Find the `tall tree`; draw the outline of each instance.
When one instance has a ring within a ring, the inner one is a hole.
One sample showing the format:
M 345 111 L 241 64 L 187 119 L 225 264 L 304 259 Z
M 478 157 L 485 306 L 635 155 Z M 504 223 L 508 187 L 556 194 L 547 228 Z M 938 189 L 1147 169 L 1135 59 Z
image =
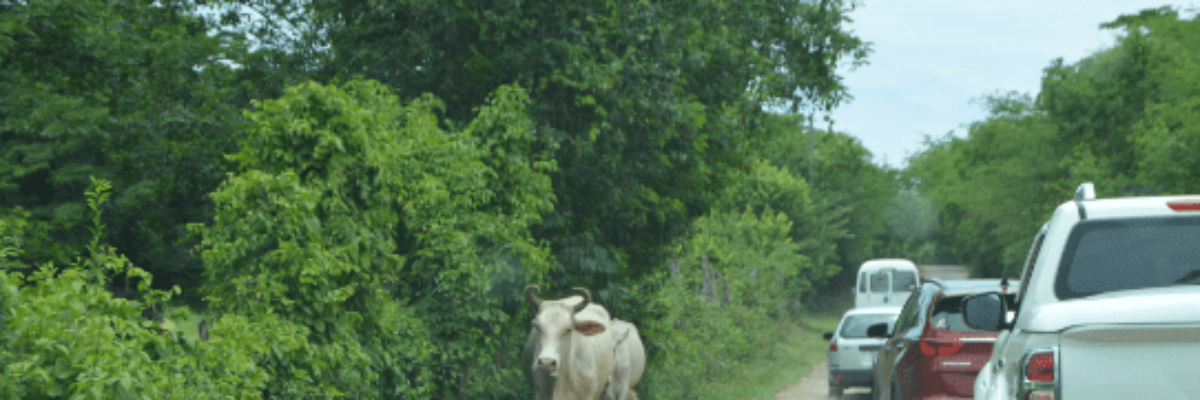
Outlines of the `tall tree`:
M 429 96 L 405 104 L 378 82 L 354 80 L 339 86 L 309 83 L 290 88 L 282 98 L 259 103 L 259 110 L 248 114 L 247 139 L 233 157 L 240 166 L 213 195 L 217 208 L 214 225 L 193 228 L 204 235 L 205 289 L 218 315 L 280 315 L 310 332 L 309 341 L 292 353 L 263 360 L 278 379 L 267 389 L 271 396 L 300 397 L 340 394 L 351 397 L 468 397 L 517 389 L 498 383 L 519 379 L 516 367 L 488 368 L 494 359 L 515 358 L 517 347 L 496 333 L 513 332 L 526 325 L 512 317 L 526 310 L 517 293 L 522 283 L 545 273 L 548 251 L 532 239 L 529 229 L 552 204 L 548 171 L 554 165 L 530 150 L 531 128 L 522 110 L 528 99 L 520 88 L 500 87 L 470 124 L 457 131 L 442 131 L 433 110 L 441 104 Z M 466 386 L 469 366 L 483 384 Z
M 780 102 L 816 108 L 835 104 L 847 96 L 834 67 L 845 60 L 859 63 L 868 51 L 865 44 L 841 27 L 853 3 L 834 0 L 815 2 L 777 1 L 600 2 L 500 1 L 433 2 L 427 1 L 352 2 L 313 0 L 314 27 L 327 37 L 332 55 L 322 68 L 329 77 L 363 75 L 401 89 L 408 97 L 430 91 L 446 101 L 446 118 L 460 122 L 498 85 L 515 81 L 530 89 L 530 112 L 536 127 L 538 147 L 552 150 L 560 168 L 553 176 L 557 205 L 536 233 L 550 241 L 563 274 L 569 271 L 573 283 L 599 286 L 598 298 L 610 300 L 609 279 L 632 279 L 661 264 L 664 248 L 684 232 L 692 219 L 707 211 L 728 170 L 749 167 L 744 148 L 759 130 L 750 129 L 767 104 Z
M 232 69 L 247 48 L 232 37 L 209 35 L 212 25 L 195 16 L 196 7 L 191 1 L 148 1 L 49 0 L 32 2 L 0 2 L 0 208 L 21 207 L 34 213 L 31 230 L 43 237 L 26 248 L 26 261 L 66 260 L 87 238 L 79 234 L 85 208 L 81 196 L 89 175 L 108 177 L 115 184 L 107 239 L 126 251 L 133 261 L 158 274 L 161 284 L 193 287 L 199 280 L 200 262 L 188 253 L 183 225 L 212 216 L 206 195 L 224 178 L 228 163 L 221 155 L 237 148 L 234 134 L 242 109 L 264 86 L 254 81 L 262 71 L 249 62 Z

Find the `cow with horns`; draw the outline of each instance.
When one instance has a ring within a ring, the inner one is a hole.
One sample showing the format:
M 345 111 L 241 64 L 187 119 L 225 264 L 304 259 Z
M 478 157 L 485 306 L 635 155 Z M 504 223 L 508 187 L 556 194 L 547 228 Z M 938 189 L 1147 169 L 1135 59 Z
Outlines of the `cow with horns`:
M 537 310 L 522 358 L 529 366 L 525 370 L 537 394 L 537 400 L 592 400 L 601 397 L 614 369 L 614 349 L 616 344 L 609 326 L 611 320 L 608 312 L 603 307 L 591 302 L 590 292 L 582 288 L 574 288 L 582 295 L 556 300 L 540 300 L 533 291 L 540 289 L 535 285 L 528 285 L 525 290 L 526 298 Z

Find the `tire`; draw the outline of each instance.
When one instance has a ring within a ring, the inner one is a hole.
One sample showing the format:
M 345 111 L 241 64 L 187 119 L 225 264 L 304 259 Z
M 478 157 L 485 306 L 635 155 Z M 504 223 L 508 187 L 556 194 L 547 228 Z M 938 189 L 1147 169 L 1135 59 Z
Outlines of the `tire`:
M 871 388 L 871 392 L 870 399 L 873 400 L 880 400 L 880 397 L 878 388 L 877 384 L 873 383 Z
M 899 387 L 893 383 L 889 400 L 898 400 L 902 398 L 902 396 Z

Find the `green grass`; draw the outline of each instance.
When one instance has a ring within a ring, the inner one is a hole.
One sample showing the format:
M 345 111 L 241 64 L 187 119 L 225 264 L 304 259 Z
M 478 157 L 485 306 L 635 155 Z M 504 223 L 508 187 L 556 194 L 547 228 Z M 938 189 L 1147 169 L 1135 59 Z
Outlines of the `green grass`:
M 725 382 L 713 385 L 711 398 L 721 400 L 774 399 L 775 395 L 788 386 L 798 383 L 801 378 L 808 375 L 813 365 L 819 362 L 826 356 L 828 342 L 823 339 L 822 335 L 835 329 L 843 313 L 852 307 L 852 299 L 848 302 L 840 300 L 821 303 L 819 311 L 812 311 L 801 316 L 798 326 L 784 326 L 780 333 L 782 340 L 772 345 L 772 351 L 766 352 L 764 357 L 745 363 L 745 368 Z
M 207 314 L 202 311 L 195 311 L 186 305 L 182 304 L 176 304 L 171 307 L 177 310 L 186 310 L 188 315 L 187 318 L 176 320 L 169 320 L 173 323 L 172 331 L 197 339 L 199 338 L 198 327 L 199 323 L 202 319 L 207 318 Z

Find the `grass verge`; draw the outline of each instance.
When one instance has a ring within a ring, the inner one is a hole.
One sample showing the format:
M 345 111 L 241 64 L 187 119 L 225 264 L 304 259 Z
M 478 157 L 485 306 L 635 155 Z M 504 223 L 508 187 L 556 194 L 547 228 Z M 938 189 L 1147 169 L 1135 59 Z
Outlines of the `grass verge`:
M 810 311 L 800 316 L 799 324 L 781 327 L 780 340 L 770 346 L 770 351 L 765 351 L 759 359 L 745 363 L 745 368 L 725 382 L 713 384 L 711 389 L 712 399 L 723 400 L 734 400 L 757 399 L 771 400 L 786 387 L 798 383 L 801 378 L 809 374 L 812 367 L 826 357 L 828 343 L 821 335 L 835 329 L 843 313 L 852 307 L 852 300 L 847 302 L 838 300 L 824 305 L 818 310 Z
M 177 333 L 197 339 L 199 339 L 199 330 L 198 325 L 201 320 L 207 318 L 207 314 L 203 311 L 196 311 L 187 305 L 178 303 L 171 306 L 173 310 L 186 310 L 187 318 L 169 319 L 171 325 L 169 329 Z

